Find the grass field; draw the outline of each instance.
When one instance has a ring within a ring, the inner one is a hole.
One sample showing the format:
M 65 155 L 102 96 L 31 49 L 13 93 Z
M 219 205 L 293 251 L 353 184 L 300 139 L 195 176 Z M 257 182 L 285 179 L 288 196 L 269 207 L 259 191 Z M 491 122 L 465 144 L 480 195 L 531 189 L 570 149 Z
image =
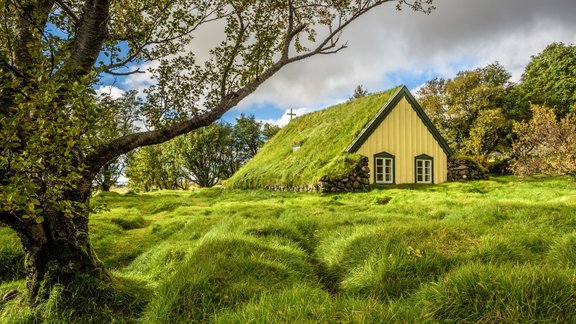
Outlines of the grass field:
M 21 296 L 12 301 L 0 303 L 0 323 L 60 322 L 225 323 L 319 322 L 466 322 L 497 323 L 576 322 L 576 184 L 567 178 L 518 179 L 511 177 L 500 177 L 485 181 L 424 186 L 406 186 L 375 189 L 368 193 L 323 195 L 317 194 L 222 190 L 166 191 L 144 194 L 102 194 L 94 200 L 99 203 L 105 202 L 109 210 L 91 216 L 92 240 L 99 256 L 115 278 L 109 285 L 95 284 L 86 279 L 71 301 L 61 301 L 62 291 L 55 291 L 49 302 L 38 309 L 29 309 Z M 12 289 L 25 290 L 22 261 L 23 254 L 15 236 L 7 228 L 0 228 L 0 295 Z

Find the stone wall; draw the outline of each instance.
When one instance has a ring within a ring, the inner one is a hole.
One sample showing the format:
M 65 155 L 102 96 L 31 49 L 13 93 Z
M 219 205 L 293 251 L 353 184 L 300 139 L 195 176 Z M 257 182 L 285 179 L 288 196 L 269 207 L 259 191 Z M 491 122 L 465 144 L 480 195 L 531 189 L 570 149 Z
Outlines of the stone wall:
M 349 174 L 337 179 L 322 178 L 319 182 L 319 191 L 327 193 L 332 192 L 357 192 L 369 189 L 370 170 L 368 166 L 368 158 L 364 156 L 360 162 Z
M 484 180 L 488 180 L 488 171 L 483 168 L 477 163 L 471 160 L 459 158 L 449 158 L 448 161 L 448 176 L 447 174 L 448 181 L 461 181 Z

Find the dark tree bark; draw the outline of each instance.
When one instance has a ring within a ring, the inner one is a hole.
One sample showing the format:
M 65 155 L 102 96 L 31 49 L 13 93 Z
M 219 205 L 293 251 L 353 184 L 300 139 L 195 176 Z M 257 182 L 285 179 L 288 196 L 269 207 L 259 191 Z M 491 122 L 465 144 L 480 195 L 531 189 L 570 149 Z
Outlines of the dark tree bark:
M 107 280 L 108 276 L 105 271 L 102 264 L 97 258 L 90 244 L 88 228 L 88 211 L 86 210 L 72 217 L 65 215 L 53 206 L 44 204 L 43 221 L 39 224 L 35 220 L 19 221 L 9 224 L 16 232 L 20 239 L 26 255 L 25 262 L 25 268 L 27 275 L 27 286 L 31 301 L 35 304 L 42 302 L 48 297 L 52 288 L 56 283 L 66 286 L 80 274 L 87 274 Z M 69 193 L 68 198 L 75 202 L 88 203 L 90 198 L 90 182 L 85 182 L 79 186 L 78 192 Z

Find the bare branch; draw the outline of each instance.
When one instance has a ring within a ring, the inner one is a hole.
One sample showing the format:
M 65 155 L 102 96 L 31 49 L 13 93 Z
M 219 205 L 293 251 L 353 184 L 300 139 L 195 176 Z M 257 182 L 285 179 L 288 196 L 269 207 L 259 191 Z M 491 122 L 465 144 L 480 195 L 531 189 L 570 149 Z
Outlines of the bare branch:
M 115 76 L 125 76 L 142 73 L 145 73 L 145 71 L 141 71 L 140 68 L 136 68 L 138 69 L 126 72 L 118 72 L 106 70 L 102 72 Z

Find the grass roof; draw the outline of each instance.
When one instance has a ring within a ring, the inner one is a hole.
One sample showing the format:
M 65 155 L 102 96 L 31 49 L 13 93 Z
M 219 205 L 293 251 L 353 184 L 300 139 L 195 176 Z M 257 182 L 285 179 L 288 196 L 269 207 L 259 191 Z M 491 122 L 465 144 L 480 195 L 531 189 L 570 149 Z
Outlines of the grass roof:
M 353 100 L 295 118 L 264 145 L 258 154 L 243 167 L 232 177 L 223 183 L 226 187 L 237 188 L 261 188 L 267 186 L 300 186 L 315 185 L 321 177 L 337 178 L 351 171 L 360 160 L 361 155 L 345 153 L 346 147 L 352 142 L 365 126 L 389 100 L 399 88 L 394 88 L 389 90 Z M 300 149 L 293 152 L 293 145 L 300 145 Z

